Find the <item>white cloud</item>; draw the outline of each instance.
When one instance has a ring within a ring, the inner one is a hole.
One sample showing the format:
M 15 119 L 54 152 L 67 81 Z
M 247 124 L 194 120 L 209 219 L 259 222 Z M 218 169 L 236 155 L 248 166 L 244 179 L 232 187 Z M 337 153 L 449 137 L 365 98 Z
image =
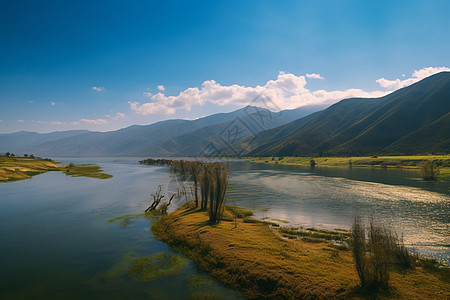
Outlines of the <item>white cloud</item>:
M 153 94 L 150 92 L 143 92 L 143 95 L 147 97 L 151 97 Z
M 107 124 L 108 122 L 107 120 L 103 119 L 90 120 L 88 119 L 81 119 L 78 121 L 73 122 L 70 124 L 77 125 L 82 124 L 99 125 Z
M 51 101 L 50 100 L 50 105 L 53 106 L 57 105 L 56 104 L 55 102 Z
M 378 79 L 376 81 L 381 87 L 393 90 L 396 90 L 408 86 L 434 74 L 439 73 L 445 71 L 450 71 L 450 68 L 444 67 L 427 67 L 419 70 L 415 70 L 410 78 L 405 79 L 401 80 L 401 79 L 390 80 L 383 78 Z M 401 77 L 405 77 L 404 73 Z
M 164 85 L 158 85 L 157 89 L 158 87 L 158 90 L 163 91 L 165 91 L 165 89 Z
M 35 102 L 33 100 L 29 100 L 29 101 L 27 102 L 31 104 Z
M 307 105 L 331 104 L 345 98 L 358 97 L 380 97 L 390 92 L 386 91 L 375 91 L 369 92 L 359 89 L 350 89 L 342 91 L 327 91 L 323 90 L 311 91 L 306 88 L 306 76 L 297 76 L 290 73 L 280 72 L 276 80 L 270 80 L 263 86 L 248 87 L 235 84 L 230 86 L 223 86 L 213 80 L 205 81 L 200 88 L 195 87 L 186 89 L 176 96 L 167 96 L 162 93 L 157 93 L 150 98 L 152 102 L 144 103 L 140 103 L 136 101 L 129 101 L 130 109 L 136 113 L 141 115 L 154 114 L 174 114 L 176 110 L 191 110 L 192 105 L 203 105 L 206 103 L 210 103 L 222 106 L 227 105 L 232 105 L 243 106 L 251 104 L 256 97 L 262 95 L 268 98 L 274 103 L 274 107 L 282 109 L 292 109 Z M 315 74 L 316 77 L 321 75 Z
M 64 125 L 68 123 L 65 122 L 57 121 L 37 121 L 37 123 L 42 124 L 60 125 Z
M 0 123 L 4 122 L 2 121 L 4 120 L 0 120 Z
M 325 78 L 320 75 L 321 74 L 312 73 L 310 74 L 306 74 L 306 77 L 311 78 L 319 79 L 323 79 Z
M 118 112 L 113 118 L 112 116 L 112 120 L 117 120 L 121 118 L 124 118 L 125 116 L 125 114 Z
M 17 122 L 22 123 L 25 121 L 20 119 L 18 120 L 17 121 Z
M 94 86 L 93 85 L 92 90 L 99 92 L 101 92 L 105 91 L 105 88 L 103 87 L 98 87 Z

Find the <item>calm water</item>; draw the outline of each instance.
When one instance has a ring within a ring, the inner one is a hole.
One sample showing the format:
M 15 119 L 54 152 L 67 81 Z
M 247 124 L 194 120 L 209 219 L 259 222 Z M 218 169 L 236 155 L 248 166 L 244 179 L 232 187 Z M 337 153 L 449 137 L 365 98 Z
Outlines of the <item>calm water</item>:
M 79 158 L 74 159 L 60 159 L 65 163 L 97 163 L 115 178 L 105 180 L 69 177 L 61 173 L 52 172 L 36 176 L 29 180 L 0 184 L 0 264 L 0 298 L 16 298 L 20 297 L 54 299 L 104 298 L 121 299 L 153 298 L 158 299 L 185 299 L 198 296 L 200 292 L 226 299 L 234 299 L 239 297 L 235 291 L 216 282 L 189 261 L 178 275 L 145 282 L 130 279 L 127 274 L 131 258 L 149 256 L 163 252 L 174 253 L 168 246 L 153 239 L 150 229 L 151 221 L 137 218 L 126 229 L 117 222 L 107 223 L 111 218 L 140 212 L 148 206 L 150 195 L 160 183 L 164 192 L 176 190 L 176 177 L 171 177 L 168 168 L 137 165 L 138 158 Z M 418 175 L 412 171 L 373 169 L 335 169 L 317 168 L 313 170 L 294 167 L 270 166 L 233 161 L 230 185 L 237 190 L 229 195 L 229 202 L 255 210 L 258 217 L 267 217 L 286 220 L 293 226 L 312 226 L 328 228 L 348 228 L 355 214 L 372 215 L 377 219 L 392 225 L 399 234 L 403 233 L 406 243 L 422 253 L 450 262 L 450 200 L 447 183 L 429 184 L 410 180 Z
M 117 222 L 107 223 L 110 219 L 118 216 L 140 212 L 149 205 L 150 194 L 156 190 L 156 186 L 160 184 L 165 187 L 171 180 L 168 168 L 143 166 L 137 164 L 137 159 L 97 159 L 59 159 L 66 163 L 98 163 L 107 172 L 114 175 L 112 179 L 103 180 L 78 177 L 70 177 L 58 172 L 51 172 L 36 176 L 29 180 L 0 184 L 0 266 L 0 299 L 15 299 L 20 298 L 41 299 L 186 299 L 197 296 L 202 292 L 225 299 L 233 299 L 238 298 L 237 292 L 214 281 L 206 274 L 198 270 L 192 262 L 188 262 L 182 272 L 177 275 L 159 279 L 149 282 L 142 282 L 130 279 L 127 274 L 130 265 L 130 258 L 148 256 L 163 252 L 174 253 L 167 245 L 154 239 L 149 228 L 151 224 L 147 219 L 136 219 L 126 229 Z

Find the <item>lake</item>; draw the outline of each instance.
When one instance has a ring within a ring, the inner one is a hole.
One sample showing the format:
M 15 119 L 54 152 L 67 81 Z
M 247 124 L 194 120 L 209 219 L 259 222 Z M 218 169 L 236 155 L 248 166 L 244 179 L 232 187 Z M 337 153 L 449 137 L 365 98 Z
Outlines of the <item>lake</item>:
M 174 252 L 165 244 L 155 240 L 149 228 L 152 220 L 141 218 L 132 219 L 126 228 L 119 221 L 107 222 L 113 218 L 142 212 L 150 203 L 151 194 L 161 185 L 163 193 L 172 194 L 179 184 L 179 178 L 172 176 L 167 167 L 138 165 L 139 158 L 59 158 L 64 163 L 96 163 L 115 177 L 104 180 L 67 176 L 59 171 L 39 175 L 27 180 L 0 184 L 0 198 L 2 206 L 0 213 L 0 253 L 2 269 L 0 273 L 0 298 L 93 299 L 103 298 L 124 299 L 181 299 L 205 295 L 218 296 L 222 299 L 235 299 L 240 297 L 236 291 L 219 283 L 200 270 L 190 261 Z M 243 206 L 254 210 L 257 217 L 285 220 L 289 226 L 297 226 L 329 228 L 350 228 L 354 215 L 371 216 L 376 220 L 392 226 L 404 239 L 406 244 L 420 253 L 450 262 L 450 200 L 447 183 L 422 183 L 412 179 L 418 176 L 416 171 L 396 169 L 305 168 L 288 166 L 271 166 L 240 161 L 230 162 L 232 192 L 228 193 L 227 204 Z M 127 274 L 138 257 L 155 257 L 161 253 L 176 255 L 184 263 L 176 273 L 146 281 L 131 279 Z M 175 201 L 172 210 L 183 201 Z

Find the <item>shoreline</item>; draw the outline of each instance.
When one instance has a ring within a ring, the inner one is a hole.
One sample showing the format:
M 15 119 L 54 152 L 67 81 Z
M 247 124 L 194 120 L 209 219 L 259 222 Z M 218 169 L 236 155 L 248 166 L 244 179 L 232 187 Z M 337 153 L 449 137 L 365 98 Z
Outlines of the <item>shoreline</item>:
M 162 217 L 152 225 L 152 231 L 157 239 L 161 240 L 176 250 L 190 257 L 200 268 L 209 273 L 218 280 L 239 290 L 248 298 L 317 298 L 321 299 L 338 298 L 365 298 L 371 295 L 359 287 L 359 282 L 353 260 L 352 252 L 344 247 L 335 247 L 331 242 L 314 239 L 304 239 L 292 237 L 284 238 L 280 232 L 275 230 L 267 223 L 246 217 L 235 219 L 230 211 L 225 212 L 223 221 L 216 225 L 209 225 L 206 212 L 183 206 L 170 214 Z M 417 266 L 414 270 L 402 272 L 394 270 L 390 271 L 392 288 L 388 297 L 442 299 L 450 296 L 450 285 L 436 273 Z
M 246 159 L 253 163 L 262 163 L 272 165 L 287 165 L 307 167 L 311 167 L 311 160 L 314 160 L 315 167 L 366 168 L 398 168 L 415 170 L 419 170 L 419 165 L 421 162 L 429 160 L 438 162 L 440 174 L 438 179 L 450 180 L 450 155 L 428 155 L 426 156 L 378 156 L 356 157 L 282 157 L 250 157 Z
M 103 171 L 99 166 L 91 165 L 77 165 L 71 164 L 63 166 L 58 166 L 58 162 L 47 159 L 38 159 L 19 157 L 0 157 L 0 182 L 10 182 L 23 180 L 32 178 L 33 176 L 42 174 L 51 171 L 59 171 L 73 177 L 86 177 L 104 179 L 112 178 L 114 176 L 103 172 Z

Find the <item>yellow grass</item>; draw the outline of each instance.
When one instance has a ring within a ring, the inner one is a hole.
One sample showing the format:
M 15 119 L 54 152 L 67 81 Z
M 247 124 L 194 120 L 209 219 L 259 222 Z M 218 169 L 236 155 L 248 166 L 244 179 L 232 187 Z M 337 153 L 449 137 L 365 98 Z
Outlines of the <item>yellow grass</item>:
M 32 176 L 50 171 L 57 171 L 61 168 L 53 162 L 48 161 L 44 160 L 25 158 L 16 158 L 0 157 L 0 181 L 12 181 L 26 179 L 31 178 Z
M 373 296 L 360 289 L 351 251 L 335 249 L 329 242 L 306 242 L 300 239 L 285 239 L 266 224 L 261 222 L 248 223 L 238 218 L 236 224 L 229 212 L 225 212 L 225 218 L 231 221 L 223 221 L 217 225 L 209 225 L 207 213 L 186 207 L 182 207 L 169 215 L 163 217 L 153 224 L 152 229 L 156 237 L 166 242 L 173 248 L 186 254 L 197 264 L 217 279 L 238 289 L 248 298 L 300 299 L 365 298 Z M 420 268 L 403 274 L 392 271 L 391 278 L 392 288 L 389 295 L 375 295 L 380 298 L 395 297 L 401 299 L 445 299 L 450 297 L 450 284 L 445 282 L 436 275 Z

